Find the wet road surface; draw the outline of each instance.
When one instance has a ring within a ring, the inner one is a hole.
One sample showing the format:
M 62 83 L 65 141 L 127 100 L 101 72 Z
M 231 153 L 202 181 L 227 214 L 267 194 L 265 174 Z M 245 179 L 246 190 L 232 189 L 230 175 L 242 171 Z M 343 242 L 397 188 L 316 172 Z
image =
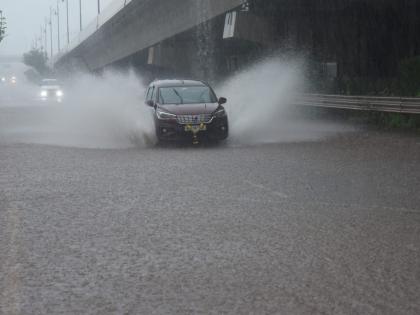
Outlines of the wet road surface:
M 90 149 L 23 143 L 0 130 L 0 314 L 420 314 L 420 138 L 415 135 L 373 131 L 362 131 L 339 135 L 317 141 L 260 145 L 225 145 L 205 147 L 169 147 L 102 149 Z M 14 118 L 13 113 L 3 108 L 0 112 L 4 126 Z

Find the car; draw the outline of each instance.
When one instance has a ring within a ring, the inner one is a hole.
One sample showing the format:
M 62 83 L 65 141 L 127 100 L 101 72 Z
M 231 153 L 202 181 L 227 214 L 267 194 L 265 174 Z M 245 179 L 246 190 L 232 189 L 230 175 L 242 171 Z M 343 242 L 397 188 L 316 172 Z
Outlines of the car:
M 8 77 L 6 76 L 0 76 L 0 83 L 6 85 L 6 84 L 13 85 L 17 84 L 17 77 L 15 76 Z
M 42 101 L 51 101 L 62 102 L 64 94 L 58 80 L 54 79 L 43 79 L 41 82 L 40 87 L 40 91 L 39 96 Z
M 227 102 L 226 98 L 222 97 L 218 99 L 212 88 L 205 82 L 193 80 L 180 80 L 158 80 L 151 83 L 147 90 L 145 104 L 151 108 L 154 120 L 157 139 L 160 141 L 175 141 L 183 139 L 190 139 L 194 144 L 198 144 L 200 140 L 205 138 L 215 141 L 222 141 L 228 138 L 229 132 L 228 115 L 223 105 Z

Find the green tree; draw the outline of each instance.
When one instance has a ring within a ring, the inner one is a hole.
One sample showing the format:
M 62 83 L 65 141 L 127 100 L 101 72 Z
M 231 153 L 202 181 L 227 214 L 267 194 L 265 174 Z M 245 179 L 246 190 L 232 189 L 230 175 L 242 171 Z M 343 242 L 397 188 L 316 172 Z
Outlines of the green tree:
M 47 58 L 45 54 L 41 51 L 33 48 L 32 50 L 27 53 L 25 53 L 23 57 L 23 61 L 26 65 L 31 67 L 35 69 L 38 73 L 42 75 L 45 74 L 49 71 L 47 64 Z
M 1 9 L 0 11 L 0 42 L 4 39 L 5 35 L 6 25 L 6 20 L 4 16 L 3 18 L 3 13 Z
M 400 64 L 400 86 L 401 94 L 405 96 L 420 96 L 420 56 L 415 57 L 403 60 Z

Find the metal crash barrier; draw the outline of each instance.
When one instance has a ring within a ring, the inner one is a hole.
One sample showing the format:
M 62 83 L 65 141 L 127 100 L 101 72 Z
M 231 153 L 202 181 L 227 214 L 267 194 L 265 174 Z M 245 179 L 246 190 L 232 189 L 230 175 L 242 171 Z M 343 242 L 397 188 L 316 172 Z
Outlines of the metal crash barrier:
M 330 95 L 314 94 L 305 94 L 298 97 L 296 101 L 296 105 L 330 108 L 345 109 L 369 111 L 388 112 L 414 114 L 420 114 L 420 98 L 392 97 L 382 97 L 360 96 Z

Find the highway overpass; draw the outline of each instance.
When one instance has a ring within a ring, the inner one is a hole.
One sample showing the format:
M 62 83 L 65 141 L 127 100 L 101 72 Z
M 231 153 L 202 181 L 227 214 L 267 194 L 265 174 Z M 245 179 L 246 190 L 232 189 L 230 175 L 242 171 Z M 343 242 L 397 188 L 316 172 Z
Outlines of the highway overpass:
M 201 24 L 218 17 L 235 8 L 241 6 L 244 0 L 139 0 L 125 1 L 116 1 L 119 8 L 115 14 L 101 25 L 100 16 L 87 31 L 93 34 L 81 40 L 67 51 L 59 56 L 55 62 L 56 67 L 68 66 L 68 65 L 87 68 L 92 71 L 96 71 L 108 66 L 136 56 L 143 53 L 149 64 L 156 63 L 159 48 L 154 46 L 166 40 L 188 31 Z M 95 28 L 93 33 L 91 28 Z
M 381 83 L 398 76 L 400 61 L 420 54 L 420 38 L 416 35 L 420 25 L 420 2 L 409 0 L 396 1 L 392 0 L 298 0 L 120 0 L 115 0 L 112 7 L 104 12 L 80 34 L 77 40 L 55 60 L 55 67 L 65 70 L 79 68 L 98 73 L 108 67 L 132 67 L 152 77 L 173 75 L 212 79 L 225 76 L 273 51 L 284 51 L 304 54 L 311 62 L 313 81 L 322 83 L 317 87 L 322 90 L 333 82 L 336 92 L 343 92 L 350 85 L 355 86 L 353 79 L 359 82 L 380 82 L 372 88 L 379 90 L 384 89 Z M 359 93 L 367 92 L 360 89 Z

